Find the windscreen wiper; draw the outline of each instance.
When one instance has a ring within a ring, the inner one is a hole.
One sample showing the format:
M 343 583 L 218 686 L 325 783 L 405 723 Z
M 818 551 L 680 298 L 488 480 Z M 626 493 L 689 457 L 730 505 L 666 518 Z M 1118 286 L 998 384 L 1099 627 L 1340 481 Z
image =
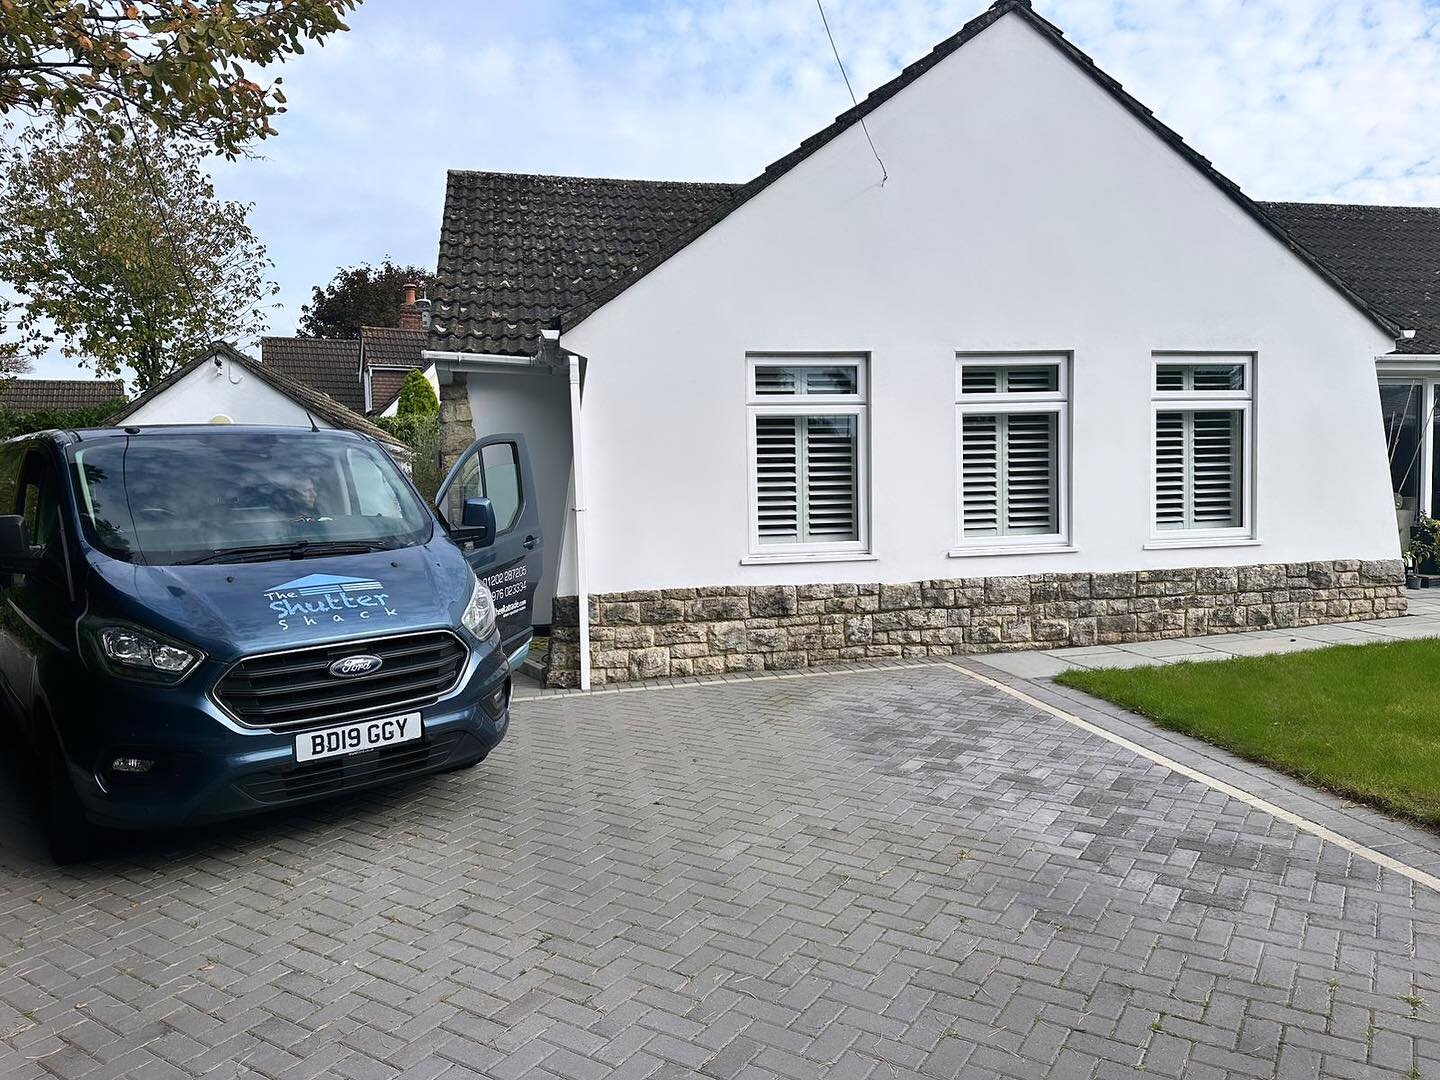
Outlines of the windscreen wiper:
M 251 545 L 219 548 L 194 558 L 183 561 L 183 565 L 218 563 L 260 562 L 284 559 L 296 560 L 331 555 L 358 554 L 391 549 L 393 545 L 379 541 L 313 541 L 303 539 L 287 544 Z

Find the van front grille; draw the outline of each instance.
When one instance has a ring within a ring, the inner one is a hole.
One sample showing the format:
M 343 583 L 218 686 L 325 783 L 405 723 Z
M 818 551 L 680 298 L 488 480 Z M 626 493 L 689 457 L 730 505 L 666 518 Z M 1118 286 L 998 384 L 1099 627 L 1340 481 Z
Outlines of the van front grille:
M 425 706 L 437 700 L 457 685 L 468 658 L 468 648 L 452 631 L 440 630 L 297 649 L 243 659 L 231 666 L 215 686 L 214 699 L 237 723 L 253 728 L 290 729 Z M 356 656 L 378 657 L 382 663 L 374 671 L 358 676 L 337 676 L 329 670 L 337 661 Z

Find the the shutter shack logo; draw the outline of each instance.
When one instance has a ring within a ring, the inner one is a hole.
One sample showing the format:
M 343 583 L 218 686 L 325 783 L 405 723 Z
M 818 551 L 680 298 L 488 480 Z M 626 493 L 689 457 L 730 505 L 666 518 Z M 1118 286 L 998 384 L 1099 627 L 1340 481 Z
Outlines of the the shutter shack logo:
M 367 620 L 388 618 L 398 614 L 389 604 L 389 598 L 382 583 L 371 579 L 314 574 L 277 585 L 264 593 L 271 609 L 275 612 L 280 629 L 315 626 L 325 623 L 344 623 L 354 619 Z

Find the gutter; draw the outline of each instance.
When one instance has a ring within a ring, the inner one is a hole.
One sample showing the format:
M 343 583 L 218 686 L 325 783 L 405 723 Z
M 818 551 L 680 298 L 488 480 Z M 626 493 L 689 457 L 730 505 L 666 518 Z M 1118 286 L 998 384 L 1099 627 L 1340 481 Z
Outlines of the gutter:
M 574 492 L 575 551 L 577 598 L 577 618 L 579 634 L 579 677 L 581 690 L 589 690 L 591 685 L 591 663 L 589 637 L 588 595 L 585 539 L 586 505 L 584 489 L 580 358 L 572 354 L 568 358 L 572 439 L 572 472 Z
M 533 367 L 533 361 L 531 357 L 513 355 L 434 350 L 425 349 L 421 351 L 421 359 L 434 363 L 444 362 L 460 366 L 471 365 L 497 365 L 517 367 Z

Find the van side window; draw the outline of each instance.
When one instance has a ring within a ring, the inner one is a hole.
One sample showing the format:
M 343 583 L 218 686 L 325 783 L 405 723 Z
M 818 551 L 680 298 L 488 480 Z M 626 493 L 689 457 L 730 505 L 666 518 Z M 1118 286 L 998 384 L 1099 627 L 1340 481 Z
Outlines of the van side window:
M 491 500 L 495 514 L 497 534 L 505 532 L 513 527 L 520 514 L 521 506 L 520 473 L 515 443 L 496 443 L 484 446 L 480 454 L 486 496 Z
M 453 524 L 461 520 L 464 502 L 467 498 L 484 497 L 491 500 L 495 515 L 497 534 L 502 534 L 513 528 L 518 520 L 523 506 L 518 451 L 515 443 L 503 442 L 488 444 L 466 458 L 455 480 L 446 492 L 444 514 L 446 521 Z
M 53 464 L 40 451 L 32 451 L 25 459 L 22 475 L 17 508 L 24 518 L 30 545 L 50 549 L 58 542 L 60 533 L 57 478 Z M 50 550 L 50 554 L 59 554 L 58 550 Z
M 0 513 L 9 514 L 18 512 L 20 505 L 18 498 L 19 476 L 25 448 L 23 444 L 9 443 L 0 446 Z
M 464 503 L 467 498 L 484 497 L 483 482 L 480 467 L 480 455 L 476 453 L 466 458 L 455 480 L 445 493 L 445 505 L 443 509 L 445 520 L 453 526 L 458 526 L 461 521 Z

